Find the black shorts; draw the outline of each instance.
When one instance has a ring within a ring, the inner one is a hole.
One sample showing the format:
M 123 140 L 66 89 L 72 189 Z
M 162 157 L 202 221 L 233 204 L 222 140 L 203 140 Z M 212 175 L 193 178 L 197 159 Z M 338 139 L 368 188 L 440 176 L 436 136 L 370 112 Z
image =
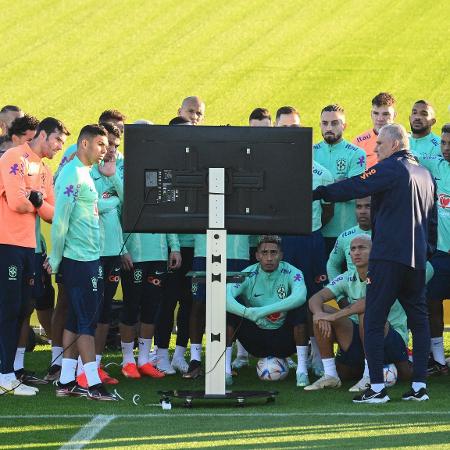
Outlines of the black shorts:
M 259 327 L 253 322 L 247 319 L 231 314 L 227 314 L 227 322 L 235 328 L 235 336 L 250 354 L 260 358 L 270 356 L 282 358 L 288 357 L 296 352 L 296 345 L 293 332 L 294 326 L 303 323 L 306 319 L 305 312 L 306 310 L 303 306 L 289 311 L 283 324 L 279 329 L 263 329 Z

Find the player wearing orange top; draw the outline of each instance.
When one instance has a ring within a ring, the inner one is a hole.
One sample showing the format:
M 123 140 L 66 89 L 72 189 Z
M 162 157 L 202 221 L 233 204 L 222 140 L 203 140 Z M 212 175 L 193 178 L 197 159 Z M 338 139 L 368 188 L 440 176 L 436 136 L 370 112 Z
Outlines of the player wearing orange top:
M 62 147 L 69 133 L 60 120 L 46 117 L 39 125 L 33 140 L 8 150 L 0 160 L 0 358 L 1 362 L 0 385 L 0 395 L 4 393 L 13 393 L 17 395 L 35 395 L 37 390 L 17 381 L 13 368 L 14 358 L 17 345 L 19 328 L 25 314 L 31 294 L 31 281 L 34 274 L 34 256 L 36 244 L 35 222 L 37 214 L 48 222 L 52 219 L 54 207 L 52 203 L 52 186 L 47 179 L 47 172 L 41 159 L 45 157 L 51 159 Z
M 393 123 L 396 116 L 396 112 L 394 108 L 395 102 L 395 98 L 390 94 L 386 92 L 381 92 L 372 99 L 371 119 L 373 123 L 373 127 L 357 136 L 353 141 L 353 143 L 364 150 L 367 156 L 366 161 L 366 167 L 367 169 L 374 165 L 378 162 L 377 157 L 374 151 L 379 130 L 385 125 L 388 124 Z

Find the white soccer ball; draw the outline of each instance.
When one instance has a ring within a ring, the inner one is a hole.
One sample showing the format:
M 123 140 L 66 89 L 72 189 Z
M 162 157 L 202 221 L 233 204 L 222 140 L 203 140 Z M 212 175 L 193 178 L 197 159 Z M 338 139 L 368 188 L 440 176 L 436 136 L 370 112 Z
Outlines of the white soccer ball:
M 384 374 L 384 379 L 385 385 L 386 387 L 390 387 L 394 386 L 397 380 L 398 373 L 395 364 L 391 363 L 384 366 L 383 370 Z
M 259 378 L 264 381 L 275 381 L 282 380 L 287 377 L 289 370 L 288 364 L 286 359 L 269 356 L 269 357 L 259 359 L 256 366 L 257 374 Z

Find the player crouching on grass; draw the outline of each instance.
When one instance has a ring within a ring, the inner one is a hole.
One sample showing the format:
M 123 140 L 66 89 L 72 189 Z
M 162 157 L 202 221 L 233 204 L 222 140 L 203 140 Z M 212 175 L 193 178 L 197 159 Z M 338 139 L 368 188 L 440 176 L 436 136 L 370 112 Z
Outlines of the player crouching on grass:
M 227 284 L 227 335 L 226 362 L 226 384 L 232 384 L 231 368 L 232 344 L 232 339 L 237 338 L 249 353 L 260 358 L 270 356 L 285 358 L 290 356 L 297 350 L 299 366 L 306 365 L 308 347 L 297 345 L 304 342 L 306 334 L 306 288 L 302 272 L 298 269 L 282 260 L 281 239 L 277 236 L 266 236 L 260 238 L 257 249 L 256 256 L 258 263 L 250 266 L 242 271 L 249 274 L 241 284 Z M 297 385 L 302 384 L 301 374 L 297 368 Z
M 96 360 L 94 337 L 101 303 L 101 291 L 99 287 L 99 279 L 102 275 L 99 268 L 100 248 L 99 219 L 97 206 L 98 196 L 94 183 L 90 175 L 90 168 L 104 159 L 108 145 L 107 133 L 104 127 L 94 124 L 83 127 L 78 138 L 76 155 L 62 170 L 55 184 L 55 211 L 51 233 L 52 251 L 45 264 L 46 269 L 50 274 L 60 271 L 69 302 L 68 311 L 63 337 L 64 356 L 62 360 L 61 373 L 56 392 L 57 397 L 82 396 L 96 400 L 117 400 L 116 396 L 109 393 L 100 380 Z M 78 352 L 81 356 L 87 380 L 88 389 L 81 388 L 76 382 L 75 374 Z
M 371 237 L 365 234 L 360 234 L 351 241 L 350 248 L 350 253 L 355 269 L 349 270 L 336 278 L 326 287 L 309 299 L 309 307 L 313 314 L 314 330 L 321 353 L 325 374 L 304 390 L 317 390 L 325 388 L 337 388 L 341 386 L 341 379 L 345 380 L 358 378 L 363 374 L 362 379 L 348 390 L 352 392 L 363 392 L 370 383 L 367 364 L 364 358 L 364 351 L 362 339 L 363 333 L 363 316 L 365 309 L 366 284 L 371 282 L 367 276 L 369 255 L 372 246 Z M 385 364 L 395 363 L 399 380 L 406 380 L 411 378 L 412 372 L 407 353 L 408 332 L 406 314 L 398 299 L 391 308 L 385 328 L 384 335 L 384 344 Z M 324 304 L 335 297 L 339 303 L 347 301 L 349 305 L 339 310 Z M 383 403 L 390 400 L 384 388 L 383 395 L 372 402 Z M 334 357 L 333 342 L 338 342 L 339 348 L 336 358 Z M 358 402 L 358 395 L 353 402 Z

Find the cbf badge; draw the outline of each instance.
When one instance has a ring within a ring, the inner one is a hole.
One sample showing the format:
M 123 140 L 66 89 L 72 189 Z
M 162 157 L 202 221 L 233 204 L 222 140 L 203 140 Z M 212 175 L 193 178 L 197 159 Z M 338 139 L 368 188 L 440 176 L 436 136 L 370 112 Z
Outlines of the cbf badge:
M 336 167 L 338 172 L 344 172 L 346 169 L 346 160 L 341 158 L 336 161 Z
M 93 291 L 97 291 L 97 282 L 98 282 L 96 277 L 92 277 L 91 279 L 93 290 Z
M 9 278 L 7 278 L 11 281 L 13 281 L 17 280 L 18 271 L 17 266 L 13 265 L 10 265 L 8 269 L 8 274 Z
M 279 298 L 282 299 L 286 298 L 286 291 L 284 287 L 282 285 L 278 287 L 277 292 Z
M 143 274 L 142 269 L 135 269 L 133 273 L 134 282 L 138 283 L 142 282 Z

